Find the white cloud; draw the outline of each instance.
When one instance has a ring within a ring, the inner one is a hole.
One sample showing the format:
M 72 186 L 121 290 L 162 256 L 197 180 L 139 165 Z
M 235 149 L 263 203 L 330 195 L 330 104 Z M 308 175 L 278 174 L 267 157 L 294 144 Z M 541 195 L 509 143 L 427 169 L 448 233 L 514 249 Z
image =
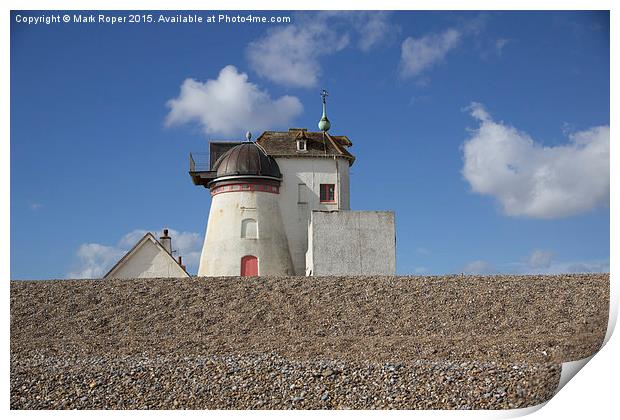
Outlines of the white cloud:
M 381 11 L 383 12 L 353 12 L 356 18 L 355 23 L 355 27 L 359 37 L 358 46 L 363 51 L 368 51 L 377 46 L 389 41 L 390 38 L 399 32 L 399 28 L 389 21 L 390 12 Z
M 558 267 L 561 271 L 557 272 L 580 273 L 593 273 L 610 272 L 610 264 L 608 259 L 606 260 L 596 260 L 579 262 L 579 261 L 567 262 L 561 263 Z M 557 269 L 554 265 L 553 269 Z
M 203 240 L 202 236 L 194 232 L 179 232 L 173 229 L 169 229 L 169 233 L 172 238 L 172 242 L 173 250 L 177 250 L 176 256 L 181 255 L 183 259 L 183 264 L 189 267 L 193 267 L 197 269 L 203 244 Z
M 540 249 L 536 249 L 529 255 L 527 259 L 527 263 L 531 269 L 541 269 L 550 268 L 552 261 L 553 255 L 552 251 Z
M 32 211 L 34 211 L 38 210 L 44 206 L 42 204 L 37 202 L 34 202 L 30 204 L 29 207 Z
M 609 259 L 600 259 L 576 261 L 553 261 L 553 252 L 546 250 L 534 250 L 530 255 L 524 258 L 519 262 L 515 262 L 503 263 L 495 265 L 483 260 L 479 260 L 473 261 L 465 265 L 460 271 L 466 274 L 484 275 L 495 274 L 513 275 L 554 274 L 587 273 L 600 273 L 609 272 Z
M 400 75 L 406 78 L 416 76 L 437 63 L 443 60 L 447 53 L 458 45 L 461 35 L 460 31 L 452 28 L 440 33 L 427 35 L 420 38 L 409 37 L 404 40 L 401 46 Z
M 302 25 L 290 25 L 269 30 L 265 36 L 249 44 L 247 51 L 247 56 L 254 70 L 260 75 L 272 81 L 286 86 L 305 87 L 316 87 L 321 71 L 319 57 L 340 51 L 348 45 L 349 39 L 348 34 L 340 34 L 330 27 L 325 20 L 320 19 L 312 22 L 307 21 Z
M 493 58 L 501 58 L 506 50 L 508 45 L 514 43 L 516 39 L 508 38 L 499 38 L 479 37 L 474 41 L 474 46 L 475 50 L 479 52 L 480 58 L 487 60 Z
M 81 245 L 76 252 L 77 261 L 76 266 L 66 277 L 71 278 L 80 279 L 85 278 L 101 278 L 122 256 L 127 251 L 113 246 L 107 246 L 95 243 L 87 243 Z
M 482 13 L 472 18 L 468 18 L 461 21 L 461 26 L 463 34 L 477 36 L 481 34 L 485 29 L 491 17 L 488 14 Z
M 67 274 L 67 278 L 100 278 L 108 272 L 121 257 L 133 247 L 149 230 L 137 229 L 126 234 L 118 241 L 116 245 L 110 246 L 94 243 L 81 244 L 76 253 L 76 259 L 73 270 Z M 172 245 L 175 258 L 180 254 L 183 258 L 183 264 L 187 266 L 189 272 L 196 271 L 200 256 L 202 245 L 202 238 L 199 234 L 192 232 L 182 232 L 169 228 L 169 235 L 172 239 Z M 163 229 L 150 230 L 156 238 L 159 238 Z
M 321 58 L 338 52 L 355 43 L 359 49 L 366 52 L 389 41 L 400 29 L 389 21 L 390 12 L 325 11 L 318 13 L 297 15 L 295 24 L 273 28 L 267 31 L 264 36 L 250 43 L 247 48 L 247 57 L 253 69 L 261 76 L 281 85 L 308 88 L 316 86 L 322 73 Z
M 117 246 L 118 247 L 123 249 L 128 250 L 135 245 L 138 241 L 140 239 L 149 231 L 141 229 L 136 229 L 126 234 L 118 241 Z M 157 239 L 158 237 L 158 232 L 162 232 L 160 231 L 152 231 Z
M 460 271 L 466 274 L 477 274 L 475 275 L 492 274 L 498 271 L 488 262 L 483 260 L 477 260 L 469 263 L 464 266 Z
M 190 78 L 185 80 L 181 86 L 179 96 L 168 101 L 167 106 L 171 109 L 166 118 L 166 126 L 196 122 L 200 125 L 205 134 L 239 135 L 248 130 L 259 133 L 264 130 L 288 126 L 292 120 L 302 112 L 303 107 L 298 98 L 291 96 L 283 96 L 277 99 L 272 99 L 268 93 L 249 81 L 246 73 L 240 73 L 233 65 L 228 65 L 221 70 L 216 80 L 208 80 L 203 83 Z
M 393 40 L 400 31 L 400 27 L 392 22 L 390 19 L 392 12 L 388 11 L 322 11 L 312 17 L 315 20 L 323 20 L 332 29 L 344 33 L 352 32 L 355 35 L 350 37 L 361 51 L 366 52 L 380 45 L 388 43 Z
M 464 164 L 462 173 L 474 192 L 495 197 L 506 215 L 548 219 L 564 217 L 582 213 L 609 202 L 610 183 L 609 140 L 609 126 L 593 127 L 587 130 L 570 134 L 567 144 L 549 147 L 536 142 L 529 135 L 503 123 L 495 122 L 481 104 L 472 103 L 469 108 L 471 115 L 479 121 L 479 127 L 472 131 L 472 136 L 463 145 Z
M 501 272 L 507 274 L 521 274 L 525 275 L 538 274 L 559 274 L 582 273 L 600 273 L 609 272 L 609 259 L 601 259 L 577 261 L 559 261 L 549 260 L 549 263 L 542 266 L 532 266 L 531 262 L 526 258 L 526 262 L 509 263 L 501 265 Z
M 511 40 L 510 39 L 500 38 L 495 41 L 495 50 L 497 54 L 497 55 L 501 56 L 504 48 Z

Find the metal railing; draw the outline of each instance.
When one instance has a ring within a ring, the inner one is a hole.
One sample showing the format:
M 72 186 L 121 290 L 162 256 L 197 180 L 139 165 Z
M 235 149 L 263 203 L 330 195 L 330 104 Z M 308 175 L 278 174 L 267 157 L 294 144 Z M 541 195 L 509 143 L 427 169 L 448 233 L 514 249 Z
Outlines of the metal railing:
M 189 154 L 189 168 L 190 172 L 201 172 L 210 170 L 210 157 L 209 153 L 203 152 L 194 152 Z

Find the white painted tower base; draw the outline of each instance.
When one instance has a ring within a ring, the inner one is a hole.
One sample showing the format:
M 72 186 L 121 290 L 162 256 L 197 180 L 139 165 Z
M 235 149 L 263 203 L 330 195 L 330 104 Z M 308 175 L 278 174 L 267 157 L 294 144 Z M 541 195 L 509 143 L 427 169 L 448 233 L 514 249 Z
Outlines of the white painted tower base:
M 294 271 L 278 202 L 279 195 L 273 192 L 259 191 L 226 191 L 213 195 L 204 243 L 197 276 L 239 276 L 241 272 L 241 261 L 244 256 L 255 256 L 258 260 L 258 275 L 293 275 Z

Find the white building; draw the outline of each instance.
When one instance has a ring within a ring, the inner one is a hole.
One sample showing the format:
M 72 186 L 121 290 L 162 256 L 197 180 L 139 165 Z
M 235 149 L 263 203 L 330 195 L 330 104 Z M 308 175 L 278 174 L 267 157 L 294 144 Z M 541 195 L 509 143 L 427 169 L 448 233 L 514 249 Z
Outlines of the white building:
M 333 136 L 328 133 L 330 123 L 326 116 L 324 104 L 322 119 L 319 124 L 320 132 L 310 132 L 306 129 L 292 128 L 285 132 L 267 131 L 261 134 L 255 142 L 251 142 L 249 135 L 246 142 L 210 142 L 209 164 L 198 161 L 190 153 L 190 174 L 194 183 L 210 189 L 212 201 L 198 273 L 199 276 L 275 275 L 315 275 L 335 273 L 349 275 L 395 274 L 395 233 L 393 212 L 384 217 L 363 217 L 362 212 L 355 212 L 355 218 L 350 215 L 349 170 L 356 158 L 347 150 L 353 143 L 345 136 Z M 323 258 L 320 251 L 331 247 L 347 253 L 354 253 L 356 261 L 365 263 L 341 265 L 342 258 Z M 381 241 L 371 240 L 361 244 L 363 233 L 381 234 Z M 317 217 L 316 212 L 333 212 L 331 217 Z M 344 234 L 337 236 L 327 234 L 336 230 Z M 343 223 L 350 228 L 343 230 L 337 227 Z M 316 223 L 323 223 L 318 229 Z
M 338 212 L 313 211 L 308 228 L 308 250 L 306 254 L 306 274 L 318 276 L 335 275 L 377 275 L 386 274 L 393 275 L 396 271 L 395 248 L 395 226 L 394 213 L 387 211 L 336 211 Z
M 175 259 L 172 255 L 172 239 L 168 234 L 168 230 L 164 229 L 163 236 L 161 236 L 159 241 L 149 232 L 144 235 L 110 270 L 104 277 L 104 279 L 164 278 L 178 278 L 189 277 L 181 258 Z
M 199 276 L 257 275 L 267 273 L 271 275 L 293 275 L 294 271 L 280 207 L 280 189 L 282 176 L 275 160 L 266 154 L 261 147 L 251 142 L 234 145 L 213 164 L 210 171 L 215 173 L 208 184 L 212 198 L 208 224 L 198 272 Z

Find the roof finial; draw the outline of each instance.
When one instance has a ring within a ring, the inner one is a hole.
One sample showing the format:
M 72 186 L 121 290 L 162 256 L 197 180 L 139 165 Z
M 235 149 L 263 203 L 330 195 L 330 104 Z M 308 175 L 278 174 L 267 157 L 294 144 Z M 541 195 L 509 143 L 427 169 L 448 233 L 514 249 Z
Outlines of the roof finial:
M 247 142 L 250 142 L 252 137 L 252 133 L 249 131 L 247 131 L 245 135 Z
M 321 118 L 318 124 L 319 129 L 324 132 L 326 132 L 330 129 L 331 125 L 329 119 L 327 118 L 326 111 L 326 98 L 328 95 L 328 93 L 324 88 L 321 92 L 323 113 Z

